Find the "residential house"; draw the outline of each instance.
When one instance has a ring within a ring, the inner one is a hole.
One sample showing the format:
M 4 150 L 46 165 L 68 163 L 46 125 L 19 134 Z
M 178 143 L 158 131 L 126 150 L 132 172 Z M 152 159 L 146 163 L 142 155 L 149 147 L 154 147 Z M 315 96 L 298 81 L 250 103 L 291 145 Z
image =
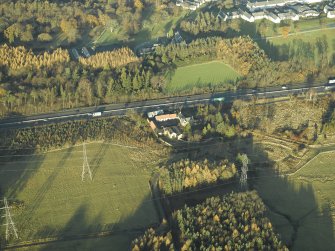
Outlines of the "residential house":
M 270 11 L 266 12 L 265 18 L 274 23 L 280 23 L 281 19 L 275 14 L 272 12 L 268 12 Z
M 182 42 L 183 39 L 180 34 L 179 31 L 177 31 L 174 36 L 174 39 L 175 43 L 179 43 Z
M 225 21 L 230 17 L 228 15 L 221 10 L 220 10 L 217 16 L 219 18 L 223 20 L 224 21 Z
M 240 18 L 240 12 L 238 11 L 234 11 L 229 14 L 229 19 L 233 19 Z
M 297 0 L 271 0 L 269 1 L 248 1 L 246 6 L 247 6 L 248 9 L 252 11 L 257 10 L 261 10 L 273 8 L 281 6 L 286 6 L 284 5 L 291 4 L 297 2 Z
M 254 20 L 257 20 L 266 18 L 266 15 L 264 11 L 255 11 L 257 12 L 253 12 L 252 14 L 254 18 Z
M 302 2 L 309 4 L 319 3 L 325 1 L 323 0 L 302 0 Z
M 335 10 L 332 10 L 327 12 L 327 17 L 330 18 L 335 18 Z
M 299 14 L 301 17 L 316 17 L 320 15 L 321 14 L 317 11 L 313 9 L 309 9 L 311 10 L 307 10 Z
M 294 11 L 289 11 L 285 12 L 280 12 L 277 14 L 281 21 L 282 20 L 290 20 L 295 21 L 299 20 L 299 16 L 298 14 L 293 12 Z
M 254 15 L 252 15 L 246 11 L 240 10 L 240 17 L 244 20 L 245 20 L 249 22 L 254 22 L 255 20 L 253 16 Z
M 323 10 L 326 15 L 328 12 L 329 11 L 331 11 L 335 9 L 334 6 L 335 5 L 329 4 L 328 4 L 324 6 Z
M 77 50 L 77 49 L 74 48 L 70 51 L 72 51 L 72 53 L 76 60 L 78 60 L 80 56 Z
M 82 49 L 82 53 L 86 56 L 84 57 L 90 57 L 90 54 L 87 48 L 85 47 L 83 47 Z

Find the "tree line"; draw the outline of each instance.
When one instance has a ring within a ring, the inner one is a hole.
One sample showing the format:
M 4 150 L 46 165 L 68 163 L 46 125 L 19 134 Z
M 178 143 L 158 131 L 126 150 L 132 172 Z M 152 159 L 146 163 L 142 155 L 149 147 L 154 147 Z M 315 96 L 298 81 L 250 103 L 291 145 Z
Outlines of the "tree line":
M 18 129 L 0 129 L 1 147 L 7 150 L 3 150 L 7 156 L 9 152 L 34 152 L 45 151 L 53 149 L 57 149 L 65 146 L 78 144 L 89 141 L 106 140 L 111 140 L 115 142 L 137 146 L 154 145 L 159 148 L 146 125 L 139 120 L 134 120 L 134 117 L 122 118 L 105 118 L 90 120 L 73 121 Z

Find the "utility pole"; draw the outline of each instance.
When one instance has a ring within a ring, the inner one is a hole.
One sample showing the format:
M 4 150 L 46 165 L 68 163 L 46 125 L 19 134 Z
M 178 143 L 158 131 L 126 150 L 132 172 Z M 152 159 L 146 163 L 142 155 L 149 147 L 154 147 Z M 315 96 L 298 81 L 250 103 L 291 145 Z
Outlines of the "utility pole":
M 6 227 L 6 240 L 8 240 L 10 236 L 10 235 L 14 235 L 17 239 L 18 237 L 17 230 L 11 216 L 10 209 L 9 211 L 10 207 L 8 205 L 7 199 L 5 197 L 3 201 L 4 203 L 4 207 L 0 208 L 0 210 L 5 210 L 5 215 L 1 217 L 6 218 L 6 224 L 4 224 Z
M 88 162 L 86 150 L 86 145 L 87 144 L 83 143 L 83 162 L 82 177 L 82 181 L 84 181 L 85 175 L 88 174 L 90 178 L 91 182 L 92 180 L 92 173 Z
M 247 176 L 249 160 L 246 154 L 242 154 L 241 157 L 242 164 L 241 171 L 240 182 L 240 186 L 242 190 L 247 190 L 248 186 L 247 181 Z

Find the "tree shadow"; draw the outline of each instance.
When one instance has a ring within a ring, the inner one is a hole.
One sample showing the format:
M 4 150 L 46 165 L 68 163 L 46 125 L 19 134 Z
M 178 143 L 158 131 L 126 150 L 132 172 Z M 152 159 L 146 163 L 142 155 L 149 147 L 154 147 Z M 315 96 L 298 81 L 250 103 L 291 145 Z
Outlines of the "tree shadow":
M 131 242 L 137 236 L 143 234 L 146 229 L 152 227 L 158 227 L 160 220 L 152 212 L 153 202 L 151 196 L 147 195 L 143 200 L 139 207 L 134 210 L 133 214 L 126 216 L 122 216 L 122 212 L 120 212 L 120 219 L 116 222 L 103 222 L 103 214 L 106 213 L 107 208 L 99 208 L 98 212 L 95 217 L 91 218 L 92 209 L 90 204 L 86 203 L 79 206 L 65 225 L 61 228 L 57 229 L 50 225 L 45 226 L 32 237 L 38 242 L 27 244 L 25 243 L 16 245 L 15 248 L 23 247 L 28 248 L 35 248 L 39 250 L 107 250 L 112 248 L 112 250 L 129 250 Z M 147 221 L 142 221 L 144 217 Z
M 331 204 L 322 204 L 318 199 L 315 189 L 311 183 L 301 183 L 298 178 L 294 178 L 282 175 L 275 170 L 277 163 L 269 157 L 269 150 L 259 142 L 255 142 L 252 135 L 245 138 L 236 138 L 230 141 L 226 139 L 222 142 L 212 142 L 213 145 L 196 146 L 198 148 L 188 149 L 177 156 L 177 160 L 185 158 L 192 160 L 200 160 L 205 158 L 214 160 L 223 159 L 227 159 L 236 163 L 236 157 L 237 153 L 246 153 L 250 160 L 248 175 L 248 184 L 250 190 L 256 190 L 263 201 L 267 208 L 267 214 L 275 229 L 284 243 L 292 250 L 334 250 L 335 246 L 334 233 L 334 225 L 331 208 Z M 186 189 L 179 193 L 173 194 L 173 196 L 166 196 L 167 201 L 164 205 L 170 213 L 187 205 L 192 206 L 202 202 L 207 198 L 211 196 L 221 196 L 232 191 L 236 192 L 241 191 L 238 176 L 237 178 L 228 181 L 202 185 L 191 189 Z M 172 162 L 176 162 L 176 156 L 171 157 Z
M 89 158 L 88 156 L 89 160 L 89 163 L 92 168 L 91 167 L 92 173 L 92 178 L 94 179 L 99 168 L 100 167 L 104 157 L 106 155 L 108 148 L 109 150 L 109 145 L 107 144 L 100 144 L 99 148 L 97 153 L 95 153 L 93 158 Z M 90 161 L 90 159 L 91 159 L 93 160 Z
M 256 190 L 264 202 L 268 209 L 268 216 L 272 223 L 275 229 L 289 249 L 296 250 L 332 250 L 335 248 L 334 243 L 334 224 L 330 211 L 330 205 L 321 205 L 317 198 L 315 189 L 311 183 L 306 182 L 302 182 L 297 178 L 282 175 L 275 170 L 276 163 L 267 157 L 267 153 L 262 145 L 258 144 L 254 149 L 255 154 L 263 151 L 263 156 L 268 158 L 262 163 L 253 162 L 251 169 L 253 173 L 250 177 L 249 182 L 250 188 Z

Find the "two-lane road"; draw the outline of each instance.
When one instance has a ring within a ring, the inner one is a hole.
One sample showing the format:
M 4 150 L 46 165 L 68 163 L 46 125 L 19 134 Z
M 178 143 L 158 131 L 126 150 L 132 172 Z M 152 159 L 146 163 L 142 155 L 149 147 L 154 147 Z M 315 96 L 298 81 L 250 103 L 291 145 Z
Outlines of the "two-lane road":
M 138 112 L 146 112 L 159 109 L 173 108 L 183 106 L 190 106 L 200 104 L 206 104 L 214 102 L 215 98 L 223 98 L 226 103 L 238 99 L 250 99 L 255 96 L 261 98 L 271 98 L 284 97 L 293 94 L 299 94 L 307 91 L 312 88 L 318 93 L 332 90 L 334 86 L 330 87 L 325 84 L 314 85 L 304 84 L 299 85 L 291 85 L 287 88 L 279 87 L 271 87 L 256 89 L 242 89 L 234 92 L 230 91 L 217 93 L 203 94 L 188 96 L 165 98 L 160 99 L 139 101 L 128 103 L 113 104 L 75 109 L 71 109 L 57 112 L 36 115 L 11 117 L 0 120 L 0 128 L 4 128 L 27 127 L 36 125 L 66 121 L 93 118 L 92 115 L 95 112 L 101 112 L 103 117 L 108 116 L 120 116 L 124 115 L 131 110 Z

